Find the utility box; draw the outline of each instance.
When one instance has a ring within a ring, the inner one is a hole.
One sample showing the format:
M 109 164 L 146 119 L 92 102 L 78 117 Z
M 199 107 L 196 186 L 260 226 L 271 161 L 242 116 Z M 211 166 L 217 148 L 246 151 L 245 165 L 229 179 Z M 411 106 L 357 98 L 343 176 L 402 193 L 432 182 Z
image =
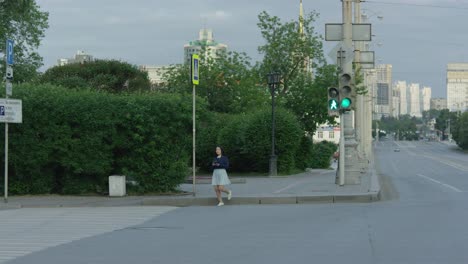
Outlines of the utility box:
M 109 176 L 109 196 L 114 197 L 121 197 L 126 195 L 126 178 L 125 176 L 117 175 L 111 175 L 113 176 Z

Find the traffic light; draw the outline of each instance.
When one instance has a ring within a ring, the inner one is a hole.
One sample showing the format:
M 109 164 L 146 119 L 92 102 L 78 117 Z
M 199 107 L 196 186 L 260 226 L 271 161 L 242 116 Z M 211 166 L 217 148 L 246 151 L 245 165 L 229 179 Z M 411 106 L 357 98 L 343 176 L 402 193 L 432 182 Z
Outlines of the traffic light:
M 345 73 L 340 76 L 339 83 L 339 87 L 340 109 L 342 111 L 350 111 L 352 107 L 352 103 L 354 98 L 353 84 L 351 75 L 347 73 Z
M 333 87 L 329 87 L 328 90 L 328 115 L 331 116 L 338 116 L 339 114 L 339 92 L 337 88 Z

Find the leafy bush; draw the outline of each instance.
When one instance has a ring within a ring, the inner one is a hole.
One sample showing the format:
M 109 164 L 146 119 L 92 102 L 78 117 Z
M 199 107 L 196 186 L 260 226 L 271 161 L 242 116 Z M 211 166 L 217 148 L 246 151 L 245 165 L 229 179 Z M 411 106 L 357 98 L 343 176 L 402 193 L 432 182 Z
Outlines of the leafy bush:
M 325 141 L 324 141 L 314 144 L 313 145 L 313 157 L 314 157 L 311 164 L 310 163 L 310 168 L 329 168 L 330 166 L 330 162 L 334 152 L 337 151 L 337 145 L 331 142 Z
M 252 162 L 252 171 L 257 171 L 261 172 L 268 171 L 270 154 L 271 154 L 271 110 L 261 110 L 254 113 L 246 125 L 245 138 L 246 158 Z M 284 173 L 288 173 L 295 169 L 295 158 L 303 132 L 295 115 L 284 109 L 278 108 L 276 111 L 276 152 L 278 156 L 278 171 Z
M 137 192 L 162 192 L 174 190 L 184 180 L 187 175 L 191 146 L 191 122 L 192 115 L 191 98 L 179 95 L 161 94 L 136 94 L 118 95 L 88 90 L 71 90 L 50 85 L 20 85 L 15 88 L 15 97 L 23 100 L 23 123 L 10 125 L 10 168 L 11 193 L 18 194 L 28 193 L 32 194 L 49 193 L 71 194 L 105 192 L 109 175 L 122 174 L 138 182 Z M 198 112 L 203 113 L 203 103 Z M 0 136 L 4 137 L 2 128 Z
M 233 115 L 229 116 L 225 115 L 214 115 L 215 122 L 212 125 L 206 124 L 207 126 L 197 139 L 200 147 L 205 147 L 199 149 L 200 156 L 199 164 L 206 164 L 205 169 L 209 169 L 209 163 L 214 155 L 214 148 L 218 145 L 223 147 L 230 160 L 231 170 L 235 171 L 256 172 L 267 172 L 271 153 L 271 110 L 263 110 L 261 109 L 253 113 Z M 295 116 L 289 112 L 281 108 L 276 110 L 276 149 L 278 156 L 278 169 L 280 172 L 287 173 L 295 169 L 295 157 L 303 132 Z
M 42 83 L 48 83 L 74 89 L 84 89 L 91 88 L 97 90 L 118 93 L 116 92 L 135 91 L 148 91 L 151 86 L 147 73 L 139 70 L 136 66 L 123 62 L 114 60 L 98 60 L 93 62 L 88 62 L 84 64 L 70 64 L 62 66 L 56 66 L 49 69 L 42 75 L 39 81 Z
M 301 138 L 301 142 L 296 155 L 296 164 L 297 168 L 304 170 L 307 168 L 312 168 L 314 161 L 317 158 L 313 155 L 315 154 L 314 149 L 314 145 L 311 138 L 306 136 L 305 136 Z

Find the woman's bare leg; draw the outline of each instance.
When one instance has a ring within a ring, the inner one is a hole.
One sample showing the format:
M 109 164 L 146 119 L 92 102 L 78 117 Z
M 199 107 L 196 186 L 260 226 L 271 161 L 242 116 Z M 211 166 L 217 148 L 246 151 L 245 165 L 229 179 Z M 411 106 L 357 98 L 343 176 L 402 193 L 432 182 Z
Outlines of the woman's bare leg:
M 223 193 L 229 194 L 229 191 L 231 191 L 227 189 L 222 185 L 220 185 L 219 188 L 220 192 L 225 192 Z
M 214 186 L 214 187 L 216 194 L 218 202 L 222 203 L 220 202 L 222 202 L 222 197 L 220 189 L 220 186 L 218 185 L 216 186 Z

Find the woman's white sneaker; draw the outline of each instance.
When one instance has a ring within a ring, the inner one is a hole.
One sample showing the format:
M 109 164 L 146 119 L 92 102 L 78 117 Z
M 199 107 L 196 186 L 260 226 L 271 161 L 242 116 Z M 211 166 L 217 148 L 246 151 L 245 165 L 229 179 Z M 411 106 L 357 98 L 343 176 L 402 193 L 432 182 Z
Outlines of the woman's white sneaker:
M 225 204 L 223 202 L 219 202 L 217 206 L 223 206 Z
M 232 196 L 232 192 L 230 189 L 228 195 L 227 199 L 230 200 L 231 200 Z

